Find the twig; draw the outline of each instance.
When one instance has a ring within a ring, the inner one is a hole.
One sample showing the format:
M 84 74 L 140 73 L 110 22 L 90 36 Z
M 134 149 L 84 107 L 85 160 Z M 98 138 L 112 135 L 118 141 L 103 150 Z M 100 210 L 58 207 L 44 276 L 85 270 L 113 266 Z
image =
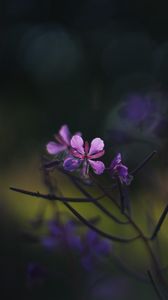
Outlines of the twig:
M 92 203 L 97 207 L 106 215 L 114 221 L 119 224 L 124 225 L 129 224 L 129 222 L 127 221 L 122 221 L 120 220 L 115 216 L 101 204 L 86 191 L 77 181 L 72 178 L 71 180 L 76 187 L 87 197 L 92 200 Z
M 148 163 L 154 156 L 157 152 L 155 149 L 154 151 L 147 156 L 134 170 L 129 173 L 134 176 Z
M 88 227 L 102 236 L 108 239 L 116 242 L 127 243 L 137 240 L 140 236 L 139 235 L 135 237 L 127 239 L 122 238 L 110 235 L 111 234 L 108 234 L 101 230 L 96 227 L 88 221 L 73 208 L 69 203 L 65 202 L 63 202 L 66 207 L 77 217 L 80 221 Z
M 108 239 L 116 242 L 127 243 L 131 242 L 139 238 L 139 236 L 134 237 L 129 239 L 126 239 L 118 237 L 113 236 L 102 231 L 96 227 L 91 223 L 88 221 L 83 217 L 69 204 L 68 203 L 67 199 L 63 197 L 61 197 L 61 198 L 62 203 L 79 219 L 82 223 L 102 236 Z M 36 197 L 40 197 L 44 198 L 43 196 L 45 196 L 45 200 L 46 199 L 51 200 L 52 198 L 53 200 L 52 195 L 45 195 L 39 193 L 29 192 L 24 190 L 13 188 L 9 188 L 12 190 L 17 192 L 26 194 L 32 196 Z M 55 197 L 54 195 L 54 199 L 57 198 L 56 195 Z M 46 197 L 49 196 L 49 198 Z M 59 198 L 60 200 L 60 197 L 57 197 Z
M 151 240 L 154 240 L 156 237 L 161 228 L 162 225 L 168 212 L 168 205 L 167 205 L 164 210 L 160 217 L 160 218 L 153 233 L 151 237 Z
M 39 198 L 41 198 L 52 201 L 56 200 L 60 201 L 69 202 L 92 202 L 92 199 L 82 198 L 65 197 L 62 197 L 50 194 L 44 194 L 37 192 L 28 191 L 23 189 L 12 187 L 10 187 L 10 190 L 21 193 L 26 195 L 33 196 Z M 104 197 L 104 195 L 101 196 L 96 198 L 98 200 Z
M 162 285 L 166 286 L 166 284 L 163 276 L 162 275 L 159 264 L 157 258 L 156 258 L 154 253 L 149 242 L 149 239 L 146 237 L 145 236 L 142 231 L 139 227 L 134 221 L 131 216 L 129 216 L 125 211 L 124 214 L 125 216 L 131 224 L 132 226 L 140 236 L 141 239 L 144 244 L 145 247 L 150 257 L 152 265 L 155 271 L 158 276 L 159 280 Z M 119 208 L 117 209 L 121 209 L 120 206 L 111 195 L 111 194 L 106 191 L 100 183 L 97 183 L 98 186 L 101 191 L 106 194 L 107 197 Z
M 124 196 L 122 188 L 122 185 L 120 180 L 118 176 L 116 177 L 119 191 L 120 196 L 121 210 L 122 215 L 123 214 L 125 210 L 125 205 Z

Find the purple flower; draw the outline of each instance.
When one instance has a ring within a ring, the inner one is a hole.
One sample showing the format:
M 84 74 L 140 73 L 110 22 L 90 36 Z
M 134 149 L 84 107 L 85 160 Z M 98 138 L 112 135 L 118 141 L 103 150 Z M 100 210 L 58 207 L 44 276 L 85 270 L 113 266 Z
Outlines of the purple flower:
M 76 228 L 74 224 L 70 221 L 64 224 L 54 221 L 50 221 L 48 225 L 49 227 L 49 235 L 42 238 L 42 244 L 46 249 L 51 250 L 55 250 L 59 248 L 62 249 L 69 249 L 77 251 L 80 251 L 82 247 L 81 242 L 80 236 L 75 232 Z
M 158 108 L 155 101 L 150 97 L 133 94 L 134 95 L 130 95 L 127 101 L 124 106 L 120 109 L 120 115 L 124 118 L 129 120 L 137 125 L 142 122 L 149 118 L 149 117 L 157 112 Z
M 122 160 L 121 155 L 119 152 L 111 163 L 109 168 L 110 172 L 110 176 L 111 174 L 112 178 L 114 178 L 118 177 L 120 180 L 122 184 L 124 184 L 129 185 L 131 182 L 133 178 L 128 172 L 128 167 L 122 164 Z
M 87 246 L 93 254 L 100 256 L 101 255 L 106 255 L 110 253 L 111 247 L 111 243 L 107 240 L 100 237 L 97 233 L 92 230 L 88 230 L 87 234 L 86 235 L 86 242 Z
M 110 254 L 111 248 L 111 243 L 105 239 L 103 239 L 96 233 L 92 230 L 88 230 L 84 239 L 84 246 L 81 260 L 82 266 L 86 269 L 84 270 L 91 271 L 94 267 L 95 265 L 98 261 L 98 259 L 102 258 Z
M 87 141 L 85 143 L 83 140 L 79 135 L 74 135 L 71 140 L 71 151 L 70 149 L 71 156 L 68 157 L 64 162 L 64 169 L 69 171 L 73 171 L 77 169 L 81 164 L 81 162 L 83 166 L 82 171 L 83 175 L 88 175 L 90 166 L 96 174 L 101 175 L 104 171 L 105 167 L 103 162 L 98 160 L 93 160 L 100 157 L 104 155 L 104 143 L 102 139 L 98 138 L 93 139 L 90 146 L 89 145 Z
M 70 146 L 71 136 L 71 134 L 67 125 L 63 125 L 60 129 L 58 133 L 59 134 L 55 134 L 55 138 L 56 142 L 52 141 L 51 141 L 46 145 L 47 151 L 48 153 L 52 155 L 56 155 L 61 152 L 64 151 L 69 150 Z M 81 135 L 80 131 L 79 133 L 75 133 L 78 135 Z

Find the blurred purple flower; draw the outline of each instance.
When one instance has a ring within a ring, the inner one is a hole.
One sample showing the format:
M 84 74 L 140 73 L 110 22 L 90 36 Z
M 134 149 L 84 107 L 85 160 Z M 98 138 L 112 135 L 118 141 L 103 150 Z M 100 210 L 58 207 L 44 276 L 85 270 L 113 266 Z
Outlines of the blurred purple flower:
M 109 168 L 110 174 L 112 177 L 113 178 L 119 177 L 121 183 L 124 184 L 129 185 L 131 182 L 133 178 L 128 172 L 128 167 L 122 164 L 121 154 L 119 152 L 111 163 Z
M 91 251 L 97 255 L 104 255 L 109 254 L 111 248 L 111 244 L 108 240 L 104 239 L 101 238 L 97 233 L 92 230 L 88 230 L 87 234 L 86 235 L 86 243 L 88 248 L 92 250 Z
M 96 174 L 101 175 L 104 171 L 105 167 L 103 162 L 98 160 L 94 161 L 94 159 L 98 158 L 104 155 L 104 143 L 102 139 L 98 138 L 93 139 L 91 143 L 90 148 L 87 141 L 84 143 L 83 139 L 79 136 L 78 135 L 74 135 L 71 140 L 71 151 L 70 149 L 71 156 L 70 156 L 64 161 L 64 165 L 63 165 L 65 170 L 72 171 L 76 170 L 80 165 L 82 162 L 82 172 L 83 176 L 88 175 L 90 166 Z
M 29 263 L 27 269 L 27 283 L 29 286 L 40 285 L 43 283 L 47 275 L 47 270 L 42 266 L 38 263 L 37 263 L 31 262 L 33 263 Z
M 70 249 L 76 251 L 81 251 L 82 247 L 81 240 L 80 236 L 76 233 L 76 228 L 73 222 L 69 221 L 67 223 L 63 224 L 60 223 L 56 221 L 51 221 L 48 223 L 49 231 L 49 236 L 45 236 L 42 240 L 42 244 L 46 249 L 51 250 L 55 250 L 59 248 L 62 249 Z
M 85 236 L 84 241 L 84 246 L 82 255 L 81 260 L 81 262 L 86 271 L 90 271 L 93 269 L 98 259 L 102 258 L 110 254 L 111 248 L 111 243 L 105 239 L 102 239 L 97 233 L 92 230 L 88 230 Z
M 70 146 L 71 136 L 71 134 L 67 125 L 63 125 L 60 129 L 58 133 L 59 134 L 55 134 L 55 138 L 56 142 L 52 141 L 50 141 L 46 146 L 48 154 L 55 155 L 63 151 L 69 150 Z M 81 135 L 81 133 L 79 132 L 75 134 L 77 135 Z
M 77 233 L 77 228 L 74 222 L 70 221 L 64 224 L 60 224 L 59 222 L 55 221 L 51 221 L 48 223 L 49 231 L 49 235 L 42 238 L 41 242 L 44 247 L 48 250 L 53 251 L 57 250 L 60 251 L 72 251 L 79 255 L 80 261 L 82 266 L 85 270 L 89 271 L 93 270 L 95 266 L 99 259 L 104 257 L 110 253 L 111 247 L 111 243 L 105 239 L 103 239 L 96 233 L 92 230 L 88 230 L 83 236 Z
M 131 95 L 130 97 L 125 104 L 120 110 L 120 116 L 131 121 L 132 122 L 137 124 L 140 123 L 145 120 L 151 115 L 156 113 L 158 108 L 155 102 L 151 98 L 146 96 L 144 97 L 143 97 L 139 95 Z

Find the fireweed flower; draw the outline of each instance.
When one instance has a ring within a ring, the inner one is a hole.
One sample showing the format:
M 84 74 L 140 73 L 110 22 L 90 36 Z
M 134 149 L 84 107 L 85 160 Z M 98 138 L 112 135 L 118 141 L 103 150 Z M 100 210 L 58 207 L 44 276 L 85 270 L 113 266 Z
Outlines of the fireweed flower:
M 63 165 L 65 170 L 72 171 L 76 170 L 82 163 L 82 174 L 87 176 L 89 173 L 89 167 L 91 167 L 95 173 L 99 175 L 103 173 L 105 168 L 105 166 L 103 162 L 98 160 L 94 160 L 104 155 L 104 143 L 102 139 L 98 138 L 93 139 L 90 146 L 88 142 L 84 142 L 82 138 L 78 135 L 74 135 L 71 140 L 71 151 L 70 149 L 71 156 L 70 156 L 66 159 L 65 160 Z
M 131 182 L 133 178 L 128 172 L 128 167 L 122 164 L 122 160 L 121 155 L 119 152 L 111 163 L 109 168 L 110 174 L 112 177 L 113 178 L 119 177 L 121 183 L 124 184 L 129 185 Z
M 81 241 L 80 236 L 76 233 L 76 228 L 73 222 L 69 221 L 68 222 L 64 224 L 60 223 L 57 221 L 49 221 L 48 225 L 49 231 L 49 236 L 46 236 L 42 238 L 42 244 L 46 249 L 51 250 L 67 249 L 79 252 L 81 249 Z
M 56 155 L 60 153 L 61 152 L 65 151 L 69 151 L 71 138 L 72 136 L 67 125 L 63 125 L 60 129 L 58 133 L 54 135 L 56 142 L 52 141 L 49 142 L 46 146 L 47 152 L 52 155 Z M 80 131 L 79 133 L 75 133 L 78 135 L 81 135 Z

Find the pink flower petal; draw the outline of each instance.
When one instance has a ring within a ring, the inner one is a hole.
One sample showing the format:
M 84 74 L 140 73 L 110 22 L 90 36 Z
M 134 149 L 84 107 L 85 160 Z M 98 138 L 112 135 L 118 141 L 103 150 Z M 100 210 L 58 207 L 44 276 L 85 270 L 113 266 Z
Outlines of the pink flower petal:
M 57 143 L 50 141 L 52 142 L 49 142 L 46 146 L 47 152 L 52 155 L 56 155 L 56 154 L 65 150 L 66 150 L 67 147 L 63 145 L 61 145 Z
M 70 145 L 71 134 L 70 133 L 69 129 L 67 125 L 63 125 L 61 128 L 60 127 L 59 134 L 63 141 L 68 145 Z
M 88 158 L 93 159 L 99 158 L 100 157 L 104 155 L 105 151 L 103 150 L 95 154 L 89 156 Z
M 104 146 L 104 144 L 103 140 L 99 138 L 96 138 L 92 140 L 90 149 L 88 155 L 96 154 L 97 153 L 103 150 Z
M 64 169 L 71 172 L 75 170 L 80 166 L 81 162 L 81 161 L 72 157 L 69 157 L 65 159 L 63 165 Z
M 83 139 L 79 136 L 78 135 L 74 135 L 72 138 L 70 143 L 71 143 L 72 148 L 73 148 L 78 152 L 81 154 L 84 154 L 84 146 L 83 148 L 84 143 Z
M 71 155 L 77 158 L 82 159 L 83 159 L 83 155 L 81 154 L 77 151 L 72 148 L 70 150 L 70 154 L 73 154 Z
M 88 161 L 92 168 L 94 172 L 98 175 L 102 174 L 104 172 L 105 168 L 105 167 L 104 163 L 100 161 L 96 161 L 88 160 Z

